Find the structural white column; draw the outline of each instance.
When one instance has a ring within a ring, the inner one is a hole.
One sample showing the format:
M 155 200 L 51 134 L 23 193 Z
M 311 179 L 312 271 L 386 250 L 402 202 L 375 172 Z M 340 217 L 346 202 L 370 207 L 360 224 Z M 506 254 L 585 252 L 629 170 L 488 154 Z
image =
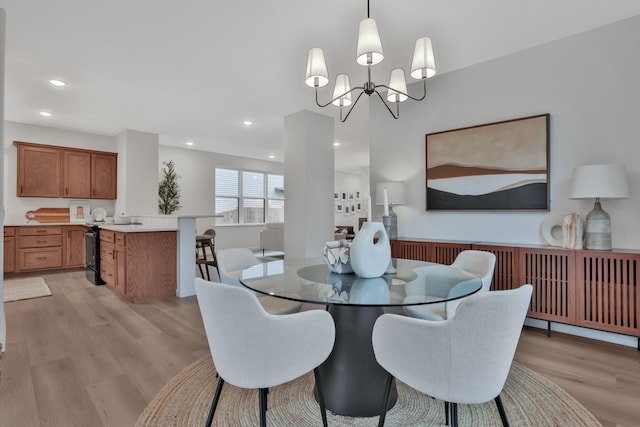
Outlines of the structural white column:
M 118 192 L 114 215 L 125 213 L 131 215 L 152 215 L 158 213 L 159 151 L 159 135 L 132 130 L 126 130 L 117 135 L 118 155 Z
M 4 93 L 5 71 L 5 53 L 6 31 L 6 13 L 4 7 L 0 11 L 0 147 L 4 147 Z M 0 304 L 0 344 L 2 344 L 2 351 L 4 351 L 6 346 L 6 324 L 5 319 L 4 304 Z M 0 165 L 0 200 L 4 200 L 4 196 L 3 192 L 4 186 L 4 160 Z M 3 266 L 0 266 L 0 295 L 3 295 L 3 277 L 4 275 Z M 4 245 L 0 244 L 0 259 L 4 259 Z M 2 225 L 4 226 L 4 203 L 1 220 Z
M 284 138 L 285 158 L 284 166 L 285 196 L 285 257 L 320 257 L 326 241 L 333 239 L 334 205 L 333 197 L 334 185 L 334 119 L 310 111 L 304 110 L 285 117 L 285 134 Z

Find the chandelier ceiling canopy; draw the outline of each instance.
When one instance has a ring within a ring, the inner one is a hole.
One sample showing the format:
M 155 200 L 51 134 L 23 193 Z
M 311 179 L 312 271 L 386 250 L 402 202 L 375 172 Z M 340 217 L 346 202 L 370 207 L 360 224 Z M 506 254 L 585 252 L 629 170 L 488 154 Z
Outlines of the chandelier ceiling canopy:
M 356 63 L 367 67 L 367 79 L 363 85 L 351 88 L 349 76 L 345 74 L 337 74 L 332 99 L 324 104 L 320 103 L 318 97 L 318 88 L 325 86 L 330 82 L 323 50 L 319 48 L 310 48 L 308 57 L 305 82 L 309 86 L 315 88 L 316 104 L 321 107 L 325 107 L 331 104 L 340 107 L 340 122 L 345 121 L 363 94 L 370 96 L 375 93 L 380 99 L 395 119 L 399 118 L 399 104 L 408 99 L 420 101 L 426 97 L 426 80 L 436 74 L 435 61 L 431 39 L 427 37 L 422 37 L 416 40 L 410 74 L 412 78 L 423 81 L 423 93 L 421 97 L 415 97 L 408 94 L 405 73 L 402 68 L 396 68 L 391 71 L 389 85 L 376 85 L 371 79 L 371 67 L 383 61 L 384 54 L 375 19 L 370 18 L 369 7 L 369 0 L 367 0 L 367 18 L 360 22 L 356 55 Z M 379 88 L 387 89 L 386 100 L 379 92 Z M 397 106 L 395 114 L 389 104 Z M 352 102 L 352 93 L 357 93 L 357 97 Z M 344 116 L 343 107 L 350 107 Z

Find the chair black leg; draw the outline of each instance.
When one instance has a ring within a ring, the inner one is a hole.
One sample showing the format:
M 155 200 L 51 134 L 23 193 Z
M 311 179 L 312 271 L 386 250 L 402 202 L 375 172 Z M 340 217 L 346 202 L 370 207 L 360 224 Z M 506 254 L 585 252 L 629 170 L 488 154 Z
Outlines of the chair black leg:
M 205 426 L 206 427 L 210 427 L 212 423 L 217 406 L 222 389 L 224 384 L 224 380 L 220 377 L 219 377 L 214 395 L 210 409 Z
M 509 427 L 509 423 L 507 417 L 502 401 L 500 395 L 498 395 L 495 399 L 496 404 L 501 418 L 502 423 L 504 427 Z
M 450 405 L 450 412 L 451 426 L 454 427 L 458 427 L 458 418 L 457 403 L 451 402 Z
M 445 425 L 449 425 L 449 402 L 444 401 L 445 419 Z
M 326 414 L 326 410 L 323 392 L 322 383 L 317 366 L 314 370 L 314 374 L 316 385 L 318 398 L 318 402 L 321 410 L 321 415 L 322 419 L 323 427 L 328 427 L 328 424 Z
M 389 373 L 386 378 L 385 389 L 383 399 L 383 403 L 380 414 L 379 419 L 378 427 L 383 427 L 385 422 L 386 414 L 388 408 L 390 396 L 390 392 L 394 379 L 394 377 Z
M 262 387 L 259 391 L 259 396 L 260 418 L 260 427 L 266 427 L 266 422 L 267 400 L 267 389 Z

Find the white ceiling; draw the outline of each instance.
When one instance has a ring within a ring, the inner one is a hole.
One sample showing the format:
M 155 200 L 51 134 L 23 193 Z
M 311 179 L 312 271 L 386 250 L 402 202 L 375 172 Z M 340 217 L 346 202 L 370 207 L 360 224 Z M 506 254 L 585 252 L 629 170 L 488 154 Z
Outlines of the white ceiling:
M 354 62 L 358 22 L 366 16 L 366 0 L 273 0 L 269 1 L 155 0 L 0 0 L 7 13 L 5 120 L 111 135 L 130 129 L 160 134 L 161 143 L 184 147 L 187 140 L 195 141 L 194 149 L 265 159 L 272 153 L 279 162 L 283 157 L 283 117 L 306 108 L 338 118 L 335 107 L 315 108 L 313 90 L 303 83 L 308 48 L 323 47 L 332 79 L 339 72 L 348 72 L 354 85 L 365 81 L 365 69 Z M 373 68 L 373 82 L 386 84 L 392 67 L 409 67 L 415 39 L 423 35 L 432 37 L 439 74 L 461 68 L 640 14 L 640 0 L 371 0 L 371 17 L 376 18 L 386 56 L 383 63 Z M 342 170 L 368 165 L 368 106 L 365 98 L 344 125 L 336 119 L 336 139 L 340 141 L 335 168 Z M 61 89 L 47 84 L 50 78 L 65 80 L 69 85 Z M 321 91 L 322 100 L 329 100 L 331 85 Z M 38 115 L 43 109 L 54 113 L 49 119 Z M 241 123 L 248 119 L 256 123 L 250 128 Z

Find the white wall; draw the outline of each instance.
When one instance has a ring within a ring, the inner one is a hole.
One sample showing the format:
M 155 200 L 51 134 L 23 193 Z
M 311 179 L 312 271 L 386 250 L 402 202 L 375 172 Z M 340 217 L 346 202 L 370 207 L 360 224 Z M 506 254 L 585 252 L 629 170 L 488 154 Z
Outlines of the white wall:
M 620 163 L 626 166 L 630 182 L 630 200 L 603 200 L 603 208 L 611 215 L 613 246 L 619 248 L 640 248 L 640 227 L 637 220 L 640 208 L 640 104 L 640 16 L 624 21 L 477 65 L 429 79 L 427 99 L 418 103 L 410 101 L 403 103 L 400 120 L 393 120 L 380 102 L 371 102 L 370 132 L 371 136 L 371 187 L 382 181 L 406 181 L 408 205 L 393 206 L 398 216 L 399 235 L 408 237 L 536 244 L 545 244 L 540 233 L 540 225 L 548 212 L 458 212 L 425 212 L 425 134 L 445 130 L 544 113 L 551 113 L 550 144 L 551 177 L 550 182 L 551 212 L 578 212 L 584 217 L 593 208 L 593 200 L 568 200 L 572 169 L 579 165 L 595 163 Z
M 365 208 L 366 202 L 366 197 L 369 191 L 368 185 L 365 187 L 363 176 L 362 174 L 349 173 L 336 171 L 335 173 L 334 182 L 335 192 L 340 192 L 354 193 L 358 191 L 360 192 L 360 199 L 355 201 L 355 203 L 361 203 L 361 212 L 350 213 L 347 217 L 344 213 L 337 213 L 335 209 L 335 204 L 350 205 L 352 202 L 344 202 L 341 200 L 334 202 L 334 226 L 353 226 L 356 231 L 358 227 L 358 217 L 366 217 L 366 212 Z
M 12 141 L 20 141 L 57 146 L 61 146 L 111 152 L 118 152 L 116 141 L 114 137 L 73 131 L 63 130 L 47 127 L 11 122 L 4 122 L 4 204 L 6 209 L 7 221 L 17 220 L 26 222 L 25 213 L 30 210 L 34 210 L 43 207 L 68 207 L 71 199 L 61 198 L 39 198 L 17 197 L 17 150 Z M 110 216 L 114 213 L 114 200 L 87 200 L 92 209 L 99 206 L 105 208 Z
M 284 174 L 284 168 L 282 163 L 227 155 L 171 146 L 160 145 L 159 152 L 158 181 L 161 177 L 162 162 L 174 161 L 178 182 L 181 192 L 180 203 L 183 207 L 175 214 L 199 214 L 214 213 L 214 207 L 215 168 L 218 167 L 260 171 L 277 174 Z M 264 229 L 264 224 L 254 225 L 215 225 L 214 218 L 201 218 L 196 221 L 196 233 L 201 233 L 208 228 L 216 227 L 216 249 L 239 247 L 260 248 L 259 238 L 260 230 Z

